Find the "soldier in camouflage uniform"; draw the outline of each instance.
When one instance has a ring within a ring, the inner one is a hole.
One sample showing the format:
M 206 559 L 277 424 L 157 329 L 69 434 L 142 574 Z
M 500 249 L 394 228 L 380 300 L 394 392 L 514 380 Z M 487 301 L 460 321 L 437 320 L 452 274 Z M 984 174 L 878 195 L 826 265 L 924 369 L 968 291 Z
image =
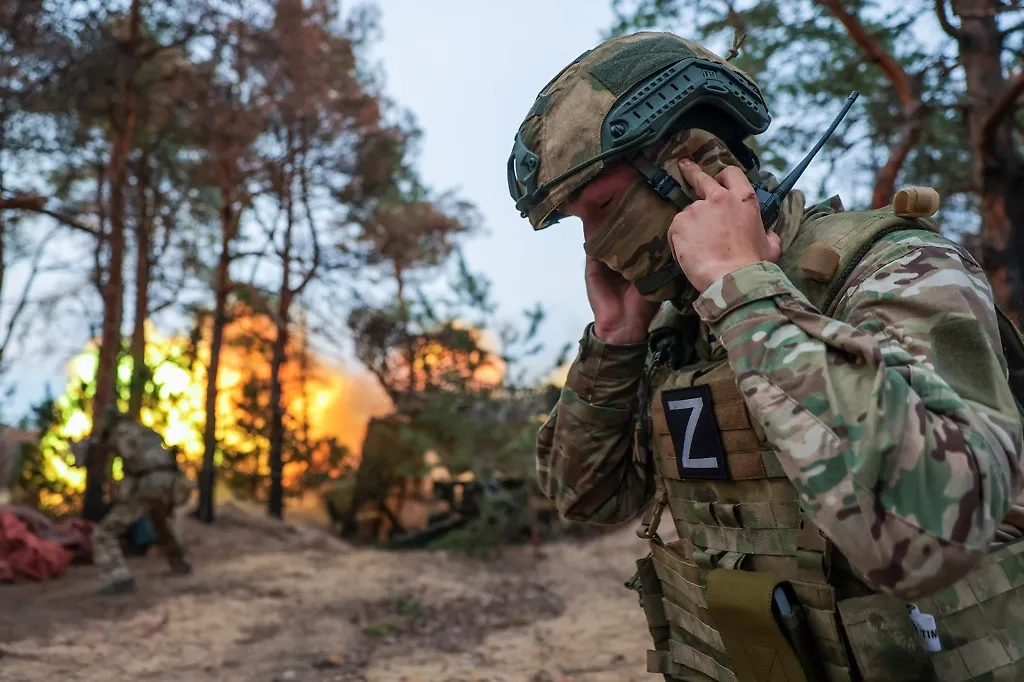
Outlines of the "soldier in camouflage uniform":
M 111 447 L 122 460 L 124 476 L 114 498 L 112 507 L 93 531 L 94 563 L 108 581 L 99 594 L 117 594 L 135 591 L 135 580 L 127 566 L 121 548 L 120 539 L 130 526 L 145 515 L 150 519 L 157 536 L 157 541 L 175 574 L 188 574 L 192 570 L 174 526 L 174 510 L 188 501 L 193 486 L 178 466 L 174 454 L 166 448 L 159 434 L 114 409 L 109 409 L 101 415 L 94 432 L 99 435 L 90 445 L 102 448 Z M 75 448 L 79 464 L 84 464 L 83 449 Z
M 763 223 L 754 185 L 771 192 L 778 186 L 744 141 L 768 127 L 767 109 L 751 78 L 701 46 L 666 33 L 641 33 L 609 40 L 577 58 L 544 87 L 518 130 L 508 168 L 510 192 L 521 214 L 540 230 L 568 215 L 583 221 L 587 290 L 595 321 L 587 326 L 558 403 L 537 436 L 539 482 L 564 517 L 612 525 L 645 513 L 638 532 L 650 546 L 634 578 L 654 642 L 647 668 L 672 680 L 1024 680 L 1024 547 L 1011 508 L 1022 488 L 1022 416 L 1024 346 L 1016 329 L 994 306 L 992 290 L 980 266 L 963 247 L 941 236 L 929 217 L 937 208 L 845 212 L 838 197 L 808 209 L 800 192 L 789 192 L 772 224 Z M 664 541 L 657 532 L 663 515 L 671 517 L 680 539 Z

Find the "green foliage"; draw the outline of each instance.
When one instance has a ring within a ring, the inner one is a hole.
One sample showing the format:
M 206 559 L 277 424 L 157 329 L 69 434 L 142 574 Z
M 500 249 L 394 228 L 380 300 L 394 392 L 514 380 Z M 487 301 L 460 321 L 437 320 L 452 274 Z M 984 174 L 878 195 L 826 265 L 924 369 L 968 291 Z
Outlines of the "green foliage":
M 336 3 L 268 2 L 214 3 L 198 0 L 106 3 L 98 0 L 56 0 L 0 10 L 0 194 L 37 191 L 94 258 L 74 269 L 77 303 L 96 294 L 83 280 L 106 292 L 106 305 L 131 299 L 108 282 L 110 261 L 123 255 L 129 294 L 132 264 L 148 304 L 141 314 L 154 314 L 180 302 L 201 321 L 206 317 L 216 261 L 207 254 L 230 255 L 230 287 L 239 315 L 293 332 L 288 308 L 302 296 L 324 294 L 337 318 L 338 280 L 357 279 L 357 302 L 346 317 L 359 357 L 376 375 L 396 404 L 397 440 L 398 466 L 381 466 L 385 481 L 422 474 L 421 455 L 431 449 L 454 472 L 532 476 L 532 442 L 542 395 L 519 365 L 543 350 L 537 336 L 545 317 L 540 305 L 526 311 L 519 324 L 498 323 L 489 280 L 469 270 L 459 247 L 482 226 L 477 209 L 454 192 L 436 190 L 423 183 L 413 165 L 421 134 L 413 118 L 386 99 L 364 56 L 378 29 L 373 7 L 355 8 L 343 16 Z M 228 344 L 254 361 L 238 395 L 237 424 L 218 427 L 217 465 L 234 491 L 254 498 L 266 495 L 271 410 L 269 365 L 271 339 L 253 332 L 230 337 Z M 65 394 L 48 405 L 40 446 L 25 459 L 24 486 L 54 500 L 79 490 L 48 469 L 68 460 L 67 439 L 85 435 L 96 388 L 96 350 L 88 350 L 88 369 L 73 378 Z M 143 421 L 159 431 L 202 427 L 195 387 L 166 379 L 168 365 L 193 380 L 200 372 L 201 323 L 188 340 L 136 369 L 136 388 L 143 386 Z M 350 453 L 334 438 L 314 439 L 305 416 L 287 406 L 283 420 L 286 493 L 294 494 L 345 468 Z M 124 410 L 130 400 L 132 367 L 125 341 L 116 366 L 115 399 Z M 297 395 L 292 369 L 302 360 L 289 346 L 284 395 Z M 101 236 L 123 227 L 129 253 L 111 253 L 120 241 Z M 140 10 L 137 31 L 128 23 L 132 6 Z M 179 414 L 186 398 L 192 399 L 189 416 Z M 6 247 L 19 236 L 7 232 Z M 236 425 L 238 438 L 224 437 Z M 182 290 L 194 298 L 179 302 Z
M 55 436 L 55 431 L 72 413 L 68 406 L 47 396 L 40 404 L 33 406 L 31 415 L 22 426 L 37 431 L 42 435 L 36 443 L 22 443 L 19 475 L 15 477 L 12 488 L 24 498 L 23 502 L 58 515 L 68 514 L 78 509 L 77 491 L 54 470 L 52 459 L 58 458 L 67 467 L 73 466 L 74 458 L 66 442 Z
M 479 499 L 476 512 L 465 525 L 446 534 L 428 545 L 430 549 L 453 552 L 484 559 L 493 559 L 499 557 L 504 547 L 528 539 L 533 512 L 529 495 L 537 496 L 540 491 L 534 491 L 529 484 L 519 487 L 501 486 L 497 480 L 484 473 L 478 480 L 483 484 L 484 493 Z

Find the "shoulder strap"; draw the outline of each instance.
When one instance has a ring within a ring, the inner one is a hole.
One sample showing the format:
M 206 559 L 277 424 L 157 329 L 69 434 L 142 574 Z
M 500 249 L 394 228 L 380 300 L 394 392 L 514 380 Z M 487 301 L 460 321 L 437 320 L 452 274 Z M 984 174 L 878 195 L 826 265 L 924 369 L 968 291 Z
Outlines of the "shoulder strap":
M 804 222 L 789 247 L 782 255 L 778 264 L 796 288 L 800 290 L 816 308 L 826 314 L 843 290 L 846 280 L 857 265 L 881 238 L 898 231 L 922 231 L 940 233 L 935 222 L 926 218 L 909 218 L 896 215 L 891 207 L 868 211 L 842 211 L 813 218 Z

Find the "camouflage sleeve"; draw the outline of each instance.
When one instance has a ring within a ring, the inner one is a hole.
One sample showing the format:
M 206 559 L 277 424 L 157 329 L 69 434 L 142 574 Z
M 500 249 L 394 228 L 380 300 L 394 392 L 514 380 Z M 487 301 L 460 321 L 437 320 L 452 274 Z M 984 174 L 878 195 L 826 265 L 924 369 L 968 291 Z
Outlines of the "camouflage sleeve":
M 853 273 L 833 319 L 818 313 L 775 264 L 761 263 L 739 269 L 711 285 L 694 306 L 722 340 L 750 409 L 777 450 L 785 471 L 796 486 L 803 508 L 870 585 L 909 600 L 952 583 L 976 566 L 1021 487 L 1021 420 L 1006 378 L 991 289 L 980 267 L 963 251 L 938 235 L 910 236 L 884 238 Z
M 646 356 L 646 344 L 614 345 L 604 343 L 595 336 L 591 324 L 580 343 L 580 349 L 570 369 L 558 402 L 538 434 L 536 453 L 538 479 L 542 489 L 564 517 L 572 520 L 611 524 L 628 520 L 642 510 L 654 494 L 655 476 L 645 466 L 633 459 L 634 414 Z

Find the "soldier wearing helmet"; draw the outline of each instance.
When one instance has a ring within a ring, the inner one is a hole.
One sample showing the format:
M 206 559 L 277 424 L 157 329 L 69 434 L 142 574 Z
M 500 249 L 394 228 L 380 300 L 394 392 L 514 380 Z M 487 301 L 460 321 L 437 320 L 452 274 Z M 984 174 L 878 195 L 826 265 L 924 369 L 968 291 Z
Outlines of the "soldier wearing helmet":
M 539 483 L 565 517 L 612 525 L 644 513 L 638 532 L 649 544 L 630 585 L 638 589 L 654 642 L 647 668 L 672 680 L 767 680 L 768 668 L 790 680 L 920 680 L 1017 679 L 1024 675 L 1024 636 L 1015 625 L 1024 614 L 1014 595 L 1024 582 L 1023 545 L 1004 521 L 1022 487 L 1022 415 L 1024 343 L 1013 324 L 994 306 L 992 290 L 980 266 L 963 247 L 941 236 L 933 220 L 937 196 L 927 188 L 909 189 L 895 205 L 874 211 L 846 211 L 837 197 L 807 208 L 801 193 L 781 191 L 745 141 L 769 128 L 769 111 L 753 79 L 699 45 L 667 33 L 640 33 L 609 40 L 578 57 L 543 88 L 516 134 L 506 172 L 517 210 L 539 231 L 570 215 L 583 221 L 587 292 L 593 313 L 555 408 L 537 436 Z M 680 538 L 661 538 L 667 516 Z
M 102 412 L 96 420 L 94 440 L 87 443 L 90 447 L 111 447 L 122 460 L 124 474 L 111 508 L 96 527 L 93 534 L 94 563 L 108 581 L 100 590 L 100 594 L 121 594 L 135 591 L 135 580 L 127 566 L 121 548 L 120 539 L 130 526 L 144 516 L 148 517 L 156 532 L 158 544 L 165 554 L 173 574 L 188 574 L 192 569 L 174 526 L 174 509 L 188 502 L 193 485 L 177 465 L 175 454 L 165 446 L 159 434 L 112 407 Z M 72 445 L 79 467 L 84 465 L 88 448 L 81 447 L 83 442 Z

